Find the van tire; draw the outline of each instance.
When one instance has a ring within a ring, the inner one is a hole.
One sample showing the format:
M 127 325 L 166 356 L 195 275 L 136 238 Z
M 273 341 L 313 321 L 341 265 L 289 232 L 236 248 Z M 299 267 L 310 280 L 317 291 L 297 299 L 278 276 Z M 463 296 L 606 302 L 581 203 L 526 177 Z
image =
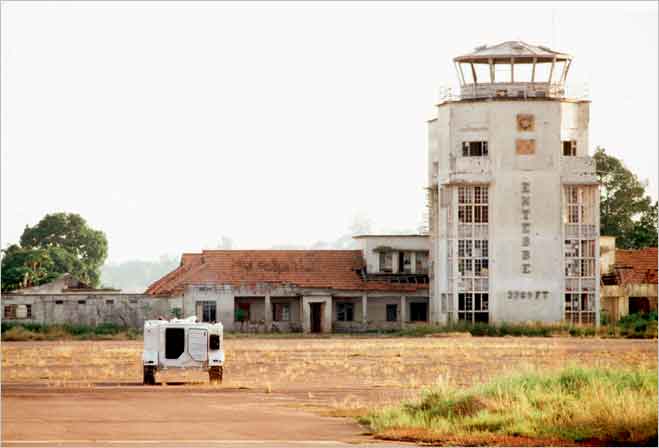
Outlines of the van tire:
M 153 366 L 144 366 L 143 384 L 146 385 L 155 385 L 155 367 Z
M 222 383 L 223 377 L 223 367 L 221 366 L 214 366 L 209 368 L 209 380 L 211 384 L 217 383 L 216 384 Z

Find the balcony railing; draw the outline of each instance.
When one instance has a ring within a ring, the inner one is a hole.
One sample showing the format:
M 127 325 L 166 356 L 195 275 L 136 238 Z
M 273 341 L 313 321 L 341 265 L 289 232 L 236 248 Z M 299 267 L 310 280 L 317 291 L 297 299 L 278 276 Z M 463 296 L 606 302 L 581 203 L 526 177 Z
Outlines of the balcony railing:
M 470 84 L 459 87 L 442 87 L 439 91 L 439 103 L 464 100 L 477 99 L 500 98 L 522 99 L 537 98 L 571 99 L 574 100 L 585 100 L 589 99 L 589 92 L 587 84 L 576 84 L 572 85 L 541 83 L 494 83 Z

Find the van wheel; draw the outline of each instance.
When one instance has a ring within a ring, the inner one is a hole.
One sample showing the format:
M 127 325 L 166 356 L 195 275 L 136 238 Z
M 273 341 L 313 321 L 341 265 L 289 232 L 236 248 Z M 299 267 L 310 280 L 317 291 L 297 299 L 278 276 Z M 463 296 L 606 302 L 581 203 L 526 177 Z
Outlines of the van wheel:
M 209 377 L 210 383 L 222 383 L 223 377 L 223 367 L 221 366 L 214 366 L 209 368 Z
M 144 366 L 143 383 L 145 385 L 155 385 L 155 367 L 153 366 Z

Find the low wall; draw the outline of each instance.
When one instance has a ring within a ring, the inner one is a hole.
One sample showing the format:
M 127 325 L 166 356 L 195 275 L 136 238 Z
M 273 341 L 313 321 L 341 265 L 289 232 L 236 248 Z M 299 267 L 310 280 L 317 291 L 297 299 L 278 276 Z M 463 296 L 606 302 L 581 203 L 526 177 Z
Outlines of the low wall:
M 102 323 L 113 323 L 119 325 L 136 328 L 142 328 L 145 320 L 154 319 L 161 317 L 169 318 L 174 317 L 171 312 L 169 299 L 157 298 L 143 294 L 128 294 L 116 293 L 100 294 L 60 293 L 58 294 L 3 294 L 1 300 L 3 308 L 3 322 L 25 322 L 47 324 L 78 324 L 95 326 Z M 28 316 L 19 314 L 13 319 L 11 315 L 12 310 L 5 307 L 26 305 L 21 311 L 26 313 L 29 308 Z

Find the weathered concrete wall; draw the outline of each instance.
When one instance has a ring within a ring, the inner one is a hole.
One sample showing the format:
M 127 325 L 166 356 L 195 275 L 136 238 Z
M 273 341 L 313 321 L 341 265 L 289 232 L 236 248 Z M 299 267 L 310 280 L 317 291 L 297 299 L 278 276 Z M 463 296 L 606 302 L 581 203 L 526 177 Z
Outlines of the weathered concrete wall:
M 608 274 L 613 272 L 613 268 L 615 264 L 615 252 L 616 248 L 615 243 L 616 238 L 611 236 L 600 236 L 600 268 L 601 274 Z M 604 296 L 603 292 L 601 296 Z
M 2 306 L 23 304 L 31 306 L 32 319 L 26 319 L 21 321 L 48 324 L 71 324 L 96 325 L 103 323 L 112 323 L 137 328 L 143 327 L 144 320 L 155 319 L 162 317 L 169 318 L 173 317 L 169 299 L 159 298 L 141 294 L 86 294 L 74 293 L 66 294 L 19 294 L 2 294 Z

